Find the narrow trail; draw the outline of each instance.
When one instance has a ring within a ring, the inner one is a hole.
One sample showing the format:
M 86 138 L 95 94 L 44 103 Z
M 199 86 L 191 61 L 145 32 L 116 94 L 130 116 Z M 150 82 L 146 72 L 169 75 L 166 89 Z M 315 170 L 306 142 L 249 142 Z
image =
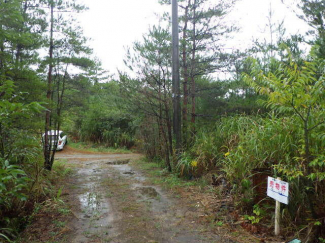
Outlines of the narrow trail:
M 142 173 L 132 168 L 132 163 L 140 158 L 140 154 L 113 154 L 85 153 L 68 149 L 55 155 L 57 159 L 66 159 L 69 167 L 73 167 L 76 173 L 70 178 L 69 187 L 69 192 L 65 199 L 71 208 L 74 218 L 68 224 L 70 231 L 63 242 L 88 243 L 106 242 L 121 243 L 139 243 L 152 242 L 181 243 L 230 242 L 208 232 L 201 226 L 195 225 L 194 221 L 190 221 L 187 216 L 192 210 L 184 207 L 180 201 L 158 187 L 150 184 Z

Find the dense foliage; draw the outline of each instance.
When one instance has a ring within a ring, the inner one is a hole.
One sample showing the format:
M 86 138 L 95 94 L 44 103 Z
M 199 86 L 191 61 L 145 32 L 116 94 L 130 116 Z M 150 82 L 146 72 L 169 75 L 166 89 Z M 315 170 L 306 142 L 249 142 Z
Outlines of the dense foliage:
M 325 75 L 324 54 L 325 47 L 324 2 L 316 0 L 301 0 L 293 6 L 301 9 L 299 17 L 307 22 L 312 29 L 304 36 L 286 36 L 282 22 L 278 27 L 272 21 L 272 10 L 268 16 L 271 41 L 255 39 L 250 50 L 243 51 L 224 48 L 229 38 L 239 29 L 226 18 L 237 1 L 180 0 L 180 44 L 182 119 L 182 150 L 180 154 L 175 152 L 171 63 L 171 36 L 168 27 L 169 15 L 164 15 L 159 26 L 152 26 L 145 35 L 128 49 L 124 60 L 129 72 L 119 74 L 118 80 L 113 80 L 101 66 L 99 61 L 91 57 L 91 51 L 81 29 L 74 20 L 77 13 L 87 8 L 72 0 L 0 0 L 0 240 L 13 238 L 27 221 L 35 203 L 40 202 L 50 195 L 51 180 L 55 154 L 46 138 L 42 140 L 42 134 L 50 130 L 63 130 L 69 132 L 69 140 L 88 142 L 118 148 L 135 148 L 151 159 L 161 162 L 165 168 L 183 178 L 192 180 L 207 175 L 221 180 L 226 192 L 241 213 L 251 215 L 262 209 L 268 212 L 258 218 L 250 216 L 252 224 L 273 218 L 274 207 L 259 190 L 261 183 L 256 183 L 257 178 L 261 178 L 264 185 L 266 176 L 280 177 L 290 183 L 290 205 L 282 207 L 283 233 L 303 237 L 305 242 L 324 242 L 325 236 L 325 119 Z M 302 42 L 310 44 L 310 53 L 304 53 L 300 48 Z M 161 0 L 161 4 L 170 4 L 170 1 Z
M 251 214 L 258 208 L 267 208 L 268 212 L 273 212 L 264 192 L 259 191 L 265 185 L 267 176 L 280 177 L 291 184 L 290 204 L 282 208 L 282 216 L 286 224 L 282 233 L 299 232 L 306 242 L 321 242 L 324 237 L 325 214 L 324 209 L 324 130 L 325 126 L 324 115 L 324 57 L 322 53 L 323 43 L 323 4 L 318 1 L 301 1 L 298 5 L 304 14 L 299 16 L 314 28 L 305 36 L 287 36 L 282 22 L 277 26 L 273 21 L 273 14 L 270 9 L 268 27 L 272 41 L 255 40 L 252 49 L 242 53 L 238 51 L 230 53 L 220 48 L 230 34 L 236 30 L 223 21 L 234 1 L 224 1 L 220 4 L 203 1 L 180 1 L 180 43 L 182 95 L 182 126 L 183 150 L 179 158 L 175 153 L 175 142 L 172 133 L 172 113 L 171 66 L 169 55 L 171 44 L 168 34 L 162 27 L 153 27 L 141 42 L 136 42 L 132 51 L 128 52 L 125 62 L 131 70 L 133 79 L 122 73 L 120 78 L 126 99 L 130 101 L 130 110 L 141 110 L 145 118 L 139 128 L 139 145 L 150 158 L 162 159 L 168 169 L 188 179 L 196 178 L 206 174 L 214 173 L 213 177 L 226 180 L 228 192 L 241 212 Z M 227 79 L 221 79 L 209 74 L 226 70 L 231 77 Z M 301 41 L 308 41 L 311 46 L 311 53 L 305 53 L 300 49 Z M 206 41 L 211 39 L 217 48 L 213 49 Z M 215 31 L 216 23 L 224 32 Z M 253 225 L 260 220 L 252 220 Z M 171 1 L 162 1 L 164 5 Z M 262 215 L 269 220 L 272 218 Z

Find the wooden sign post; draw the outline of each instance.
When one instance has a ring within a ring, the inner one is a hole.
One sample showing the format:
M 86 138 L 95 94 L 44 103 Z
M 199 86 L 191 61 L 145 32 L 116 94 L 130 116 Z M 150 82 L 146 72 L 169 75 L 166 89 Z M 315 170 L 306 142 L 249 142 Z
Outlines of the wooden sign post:
M 280 233 L 280 203 L 277 199 L 276 201 L 275 214 L 275 234 L 277 237 Z M 281 180 L 280 176 L 279 178 L 278 176 L 277 180 Z
M 280 234 L 280 203 L 288 204 L 289 188 L 289 184 L 286 182 L 280 180 L 282 179 L 278 177 L 277 179 L 270 177 L 268 177 L 267 195 L 272 198 L 276 200 L 275 215 L 275 234 L 276 236 Z

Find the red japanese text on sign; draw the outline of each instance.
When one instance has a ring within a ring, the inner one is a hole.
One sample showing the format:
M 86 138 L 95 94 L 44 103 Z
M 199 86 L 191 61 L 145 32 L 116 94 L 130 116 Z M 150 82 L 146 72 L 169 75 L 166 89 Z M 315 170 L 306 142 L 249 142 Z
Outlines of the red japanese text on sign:
M 268 182 L 267 195 L 278 201 L 282 203 L 288 204 L 289 192 L 289 184 L 286 182 L 270 177 L 268 177 Z

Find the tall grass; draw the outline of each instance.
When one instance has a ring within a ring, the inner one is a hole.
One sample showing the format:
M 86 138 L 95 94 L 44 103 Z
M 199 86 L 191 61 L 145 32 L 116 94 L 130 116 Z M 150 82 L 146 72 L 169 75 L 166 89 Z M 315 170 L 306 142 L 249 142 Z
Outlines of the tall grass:
M 267 117 L 269 118 L 245 119 L 236 119 L 232 122 L 242 123 L 237 126 L 237 131 L 233 131 L 233 137 L 236 136 L 237 141 L 229 146 L 228 147 L 228 153 L 225 157 L 223 167 L 229 179 L 238 182 L 243 179 L 248 177 L 252 172 L 252 170 L 260 168 L 270 168 L 274 169 L 273 165 L 287 164 L 291 164 L 293 158 L 299 156 L 298 148 L 295 125 L 293 120 L 283 118 L 279 119 L 275 117 Z
M 293 158 L 300 157 L 300 131 L 294 119 L 286 118 L 279 118 L 271 114 L 267 117 L 253 116 L 245 116 L 225 117 L 218 121 L 212 129 L 203 129 L 198 132 L 195 142 L 187 154 L 186 152 L 184 158 L 180 163 L 184 161 L 196 160 L 198 167 L 208 170 L 215 168 L 221 168 L 226 173 L 229 180 L 235 181 L 239 181 L 249 175 L 253 169 L 262 168 L 275 168 L 281 165 L 292 165 L 294 162 Z
M 305 169 L 304 156 L 304 147 L 303 130 L 297 117 L 293 115 L 285 117 L 271 113 L 266 116 L 244 116 L 224 117 L 217 122 L 213 128 L 198 131 L 195 143 L 183 156 L 179 161 L 177 167 L 179 174 L 186 177 L 197 176 L 210 172 L 221 173 L 226 177 L 232 191 L 238 200 L 237 205 L 243 206 L 243 201 L 249 207 L 253 207 L 254 192 L 253 187 L 253 178 L 257 171 L 263 171 L 272 176 L 279 176 L 290 183 L 290 205 L 283 207 L 283 213 L 286 217 L 288 225 L 294 225 L 314 227 L 325 224 L 325 188 L 325 171 L 324 126 L 312 132 L 310 139 L 311 149 L 313 156 L 313 161 Z M 309 197 L 311 191 L 315 196 L 313 202 Z M 307 218 L 313 218 L 313 221 L 307 222 Z M 313 213 L 318 218 L 311 217 Z

